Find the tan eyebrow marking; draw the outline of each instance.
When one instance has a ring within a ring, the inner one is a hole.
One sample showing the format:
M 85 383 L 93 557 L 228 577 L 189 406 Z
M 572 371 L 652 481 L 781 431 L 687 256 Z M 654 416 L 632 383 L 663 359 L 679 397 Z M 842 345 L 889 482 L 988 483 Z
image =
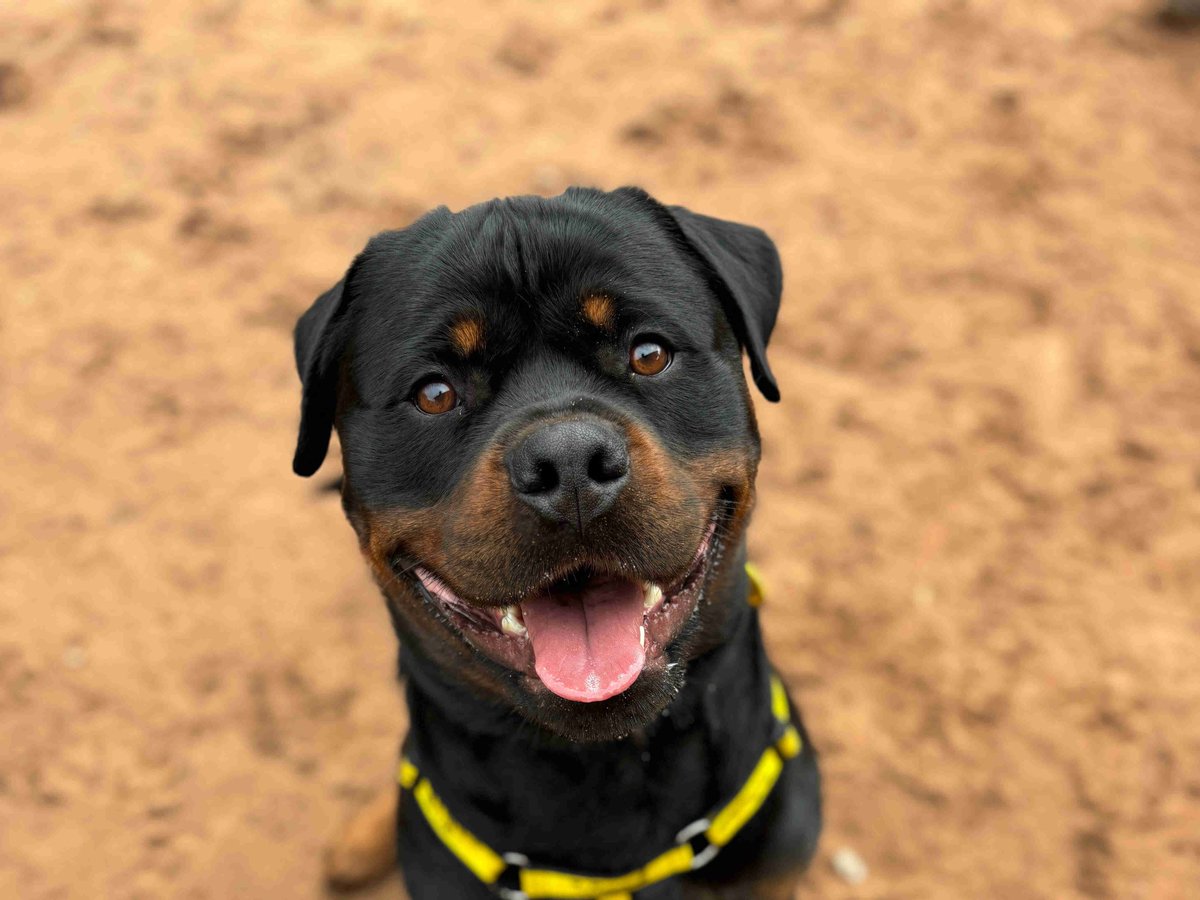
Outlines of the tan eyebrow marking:
M 450 339 L 455 348 L 461 356 L 468 357 L 480 351 L 484 345 L 484 326 L 480 319 L 473 317 L 461 318 L 450 327 Z
M 589 294 L 582 299 L 582 315 L 594 326 L 605 331 L 611 331 L 615 324 L 615 304 L 611 297 L 603 294 Z

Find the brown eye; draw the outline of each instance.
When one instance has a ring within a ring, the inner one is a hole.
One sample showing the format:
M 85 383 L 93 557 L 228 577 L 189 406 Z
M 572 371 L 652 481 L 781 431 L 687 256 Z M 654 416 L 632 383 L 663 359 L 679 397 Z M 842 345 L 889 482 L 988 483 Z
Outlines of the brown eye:
M 425 382 L 417 388 L 414 400 L 415 404 L 422 412 L 432 415 L 439 415 L 449 411 L 457 406 L 458 401 L 456 392 L 448 383 L 434 379 Z
M 662 373 L 670 364 L 672 360 L 671 352 L 662 344 L 655 340 L 639 340 L 632 348 L 630 352 L 630 366 L 635 373 L 645 376 L 653 376 Z

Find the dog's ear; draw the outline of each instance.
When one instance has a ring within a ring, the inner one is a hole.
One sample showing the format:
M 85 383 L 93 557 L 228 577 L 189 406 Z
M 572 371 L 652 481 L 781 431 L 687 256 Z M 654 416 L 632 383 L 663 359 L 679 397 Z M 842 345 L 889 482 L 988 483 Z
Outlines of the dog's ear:
M 695 213 L 681 206 L 668 206 L 668 210 L 694 251 L 702 258 L 715 277 L 715 286 L 723 298 L 726 313 L 750 360 L 753 380 L 764 397 L 773 402 L 780 400 L 778 385 L 767 361 L 766 347 L 777 318 L 782 292 L 782 269 L 779 254 L 772 240 L 758 228 Z
M 344 329 L 339 327 L 345 306 L 345 288 L 354 265 L 334 287 L 322 294 L 300 318 L 294 331 L 294 348 L 296 364 L 302 384 L 301 414 L 298 439 L 292 467 L 296 474 L 306 477 L 313 475 L 320 467 L 326 456 L 334 422 L 338 388 L 338 367 L 345 341 Z
M 295 473 L 308 478 L 319 469 L 326 456 L 337 409 L 341 363 L 349 335 L 346 312 L 355 293 L 354 274 L 372 254 L 395 254 L 403 256 L 411 252 L 411 242 L 429 230 L 444 227 L 452 214 L 446 206 L 440 206 L 404 228 L 382 232 L 374 236 L 352 262 L 341 280 L 317 299 L 298 321 L 294 334 L 295 360 L 303 387 L 299 433 L 293 463 Z

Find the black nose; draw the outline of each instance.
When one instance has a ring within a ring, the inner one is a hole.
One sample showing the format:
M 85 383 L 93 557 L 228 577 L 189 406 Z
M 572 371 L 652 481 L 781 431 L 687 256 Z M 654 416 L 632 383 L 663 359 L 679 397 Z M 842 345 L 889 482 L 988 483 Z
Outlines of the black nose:
M 598 419 L 572 419 L 541 426 L 531 433 L 509 454 L 507 461 L 511 481 L 519 498 L 551 522 L 574 525 L 582 532 L 586 525 L 611 507 L 628 479 L 629 457 L 626 439 L 616 426 Z

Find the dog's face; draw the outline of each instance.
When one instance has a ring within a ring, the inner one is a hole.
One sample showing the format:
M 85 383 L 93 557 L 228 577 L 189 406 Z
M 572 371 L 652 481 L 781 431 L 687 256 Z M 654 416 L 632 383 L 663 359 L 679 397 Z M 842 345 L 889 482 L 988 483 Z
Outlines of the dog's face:
M 684 681 L 688 661 L 718 640 L 738 575 L 732 565 L 752 499 L 759 444 L 739 351 L 744 345 L 763 393 L 778 396 L 763 353 L 780 301 L 779 261 L 770 240 L 758 230 L 663 207 L 638 190 L 571 191 L 559 197 L 501 199 L 453 214 L 442 207 L 403 230 L 375 236 L 336 287 L 318 299 L 297 327 L 297 356 L 305 392 L 295 471 L 308 476 L 322 463 L 333 424 L 343 445 L 343 503 L 409 653 L 465 689 L 508 706 L 551 731 L 575 740 L 613 738 L 645 724 L 666 706 Z

